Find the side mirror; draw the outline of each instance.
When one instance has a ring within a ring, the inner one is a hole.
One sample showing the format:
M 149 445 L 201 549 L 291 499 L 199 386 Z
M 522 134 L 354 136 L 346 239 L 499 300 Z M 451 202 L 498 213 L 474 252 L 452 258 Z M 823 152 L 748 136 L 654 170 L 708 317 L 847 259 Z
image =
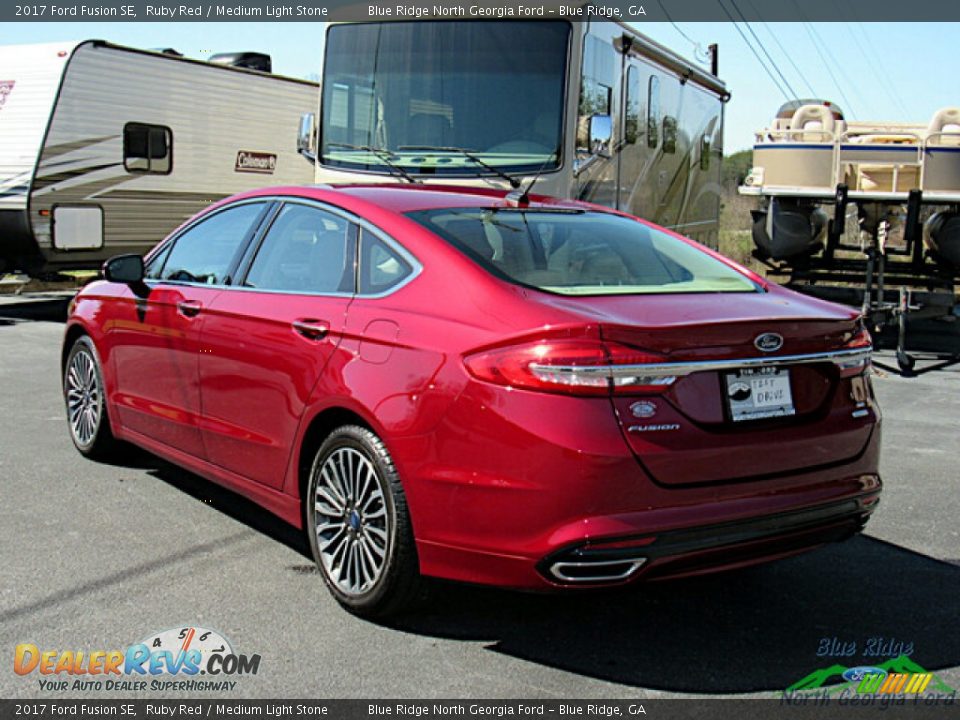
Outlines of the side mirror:
M 589 124 L 589 132 L 590 150 L 592 154 L 607 158 L 611 157 L 611 145 L 613 133 L 613 124 L 611 115 L 601 115 L 597 114 L 590 117 Z
M 143 282 L 145 273 L 144 264 L 142 256 L 134 254 L 126 254 L 112 257 L 103 264 L 103 276 L 107 281 L 131 285 Z
M 297 151 L 302 155 L 311 161 L 316 161 L 316 137 L 315 126 L 316 122 L 314 113 L 306 113 L 301 116 L 297 142 Z

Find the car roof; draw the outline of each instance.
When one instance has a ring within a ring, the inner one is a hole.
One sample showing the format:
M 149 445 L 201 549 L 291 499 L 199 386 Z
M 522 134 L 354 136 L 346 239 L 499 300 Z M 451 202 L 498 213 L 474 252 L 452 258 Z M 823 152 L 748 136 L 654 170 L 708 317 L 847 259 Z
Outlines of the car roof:
M 317 185 L 271 188 L 266 188 L 246 193 L 237 197 L 276 196 L 289 196 L 309 198 L 346 206 L 355 205 L 351 200 L 401 214 L 423 210 L 476 207 L 516 207 L 516 202 L 507 198 L 513 192 L 497 189 L 447 185 L 391 184 L 355 184 L 351 185 Z M 540 208 L 599 209 L 589 204 L 537 195 L 531 195 L 527 206 Z

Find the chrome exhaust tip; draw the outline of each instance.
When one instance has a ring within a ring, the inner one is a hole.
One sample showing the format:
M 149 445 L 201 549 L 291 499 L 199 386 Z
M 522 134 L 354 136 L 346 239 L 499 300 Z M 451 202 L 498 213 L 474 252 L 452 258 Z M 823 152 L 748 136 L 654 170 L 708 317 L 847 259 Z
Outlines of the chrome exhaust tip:
M 612 560 L 599 560 L 558 561 L 549 565 L 549 574 L 555 579 L 565 583 L 584 583 L 621 582 L 630 579 L 647 561 L 647 557 L 631 557 Z

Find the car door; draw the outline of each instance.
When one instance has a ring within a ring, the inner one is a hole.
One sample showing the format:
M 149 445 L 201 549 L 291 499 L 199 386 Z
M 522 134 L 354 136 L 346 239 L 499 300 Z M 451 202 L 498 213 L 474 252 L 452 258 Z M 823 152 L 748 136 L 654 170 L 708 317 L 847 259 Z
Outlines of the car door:
M 227 283 L 243 249 L 267 208 L 267 202 L 252 202 L 226 208 L 204 217 L 171 239 L 148 265 L 146 282 L 140 289 L 132 288 L 107 330 L 111 336 L 112 355 L 117 385 L 114 401 L 123 427 L 195 457 L 205 457 L 199 428 L 200 406 L 198 375 L 199 342 L 206 311 Z
M 215 298 L 205 317 L 199 375 L 203 408 L 203 439 L 211 463 L 268 486 L 280 487 L 301 416 L 320 375 L 341 342 L 347 309 L 354 295 L 357 227 L 347 218 L 329 207 L 306 201 L 285 202 L 271 222 L 252 256 L 239 286 L 226 289 Z

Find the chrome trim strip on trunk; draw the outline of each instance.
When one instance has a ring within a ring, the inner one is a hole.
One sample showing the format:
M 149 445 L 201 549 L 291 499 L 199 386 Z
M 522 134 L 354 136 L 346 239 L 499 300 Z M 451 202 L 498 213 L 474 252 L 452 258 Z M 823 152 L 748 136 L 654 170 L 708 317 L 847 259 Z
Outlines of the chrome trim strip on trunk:
M 770 367 L 779 367 L 819 363 L 832 363 L 841 367 L 854 367 L 867 364 L 872 353 L 872 347 L 866 347 L 798 355 L 775 356 L 737 359 L 675 362 L 632 365 L 581 366 L 559 366 L 531 364 L 531 369 L 587 377 L 603 377 L 615 381 L 622 378 L 661 378 L 666 380 L 665 384 L 669 384 L 674 379 L 699 372 L 735 370 Z

